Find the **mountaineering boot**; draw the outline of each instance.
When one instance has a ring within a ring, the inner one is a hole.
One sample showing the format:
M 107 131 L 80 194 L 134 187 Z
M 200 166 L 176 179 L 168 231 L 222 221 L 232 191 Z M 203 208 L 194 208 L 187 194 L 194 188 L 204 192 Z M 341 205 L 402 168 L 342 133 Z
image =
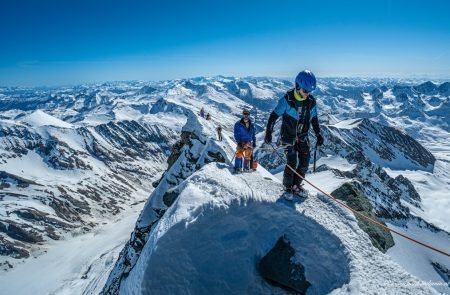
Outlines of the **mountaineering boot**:
M 304 189 L 302 185 L 293 185 L 292 190 L 294 195 L 304 198 L 307 198 L 308 196 L 308 192 Z
M 243 170 L 244 169 L 240 168 L 235 167 L 234 169 L 234 173 L 237 174 L 239 174 L 243 172 Z
M 251 171 L 250 168 L 251 168 L 250 165 L 250 161 L 249 159 L 245 159 L 244 162 L 244 170 L 245 172 L 249 172 Z
M 287 188 L 284 193 L 283 196 L 286 200 L 291 201 L 292 201 L 294 197 L 294 192 L 293 194 L 292 188 Z

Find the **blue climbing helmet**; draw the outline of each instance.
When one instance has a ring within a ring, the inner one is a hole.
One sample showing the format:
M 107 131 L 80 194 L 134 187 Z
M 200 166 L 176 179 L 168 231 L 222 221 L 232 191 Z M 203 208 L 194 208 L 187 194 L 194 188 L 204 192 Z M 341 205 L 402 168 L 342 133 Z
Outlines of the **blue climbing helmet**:
M 295 80 L 295 85 L 296 89 L 300 89 L 301 88 L 307 91 L 307 92 L 311 92 L 315 90 L 316 88 L 316 79 L 314 75 L 311 71 L 307 70 L 305 70 L 300 72 L 297 76 Z

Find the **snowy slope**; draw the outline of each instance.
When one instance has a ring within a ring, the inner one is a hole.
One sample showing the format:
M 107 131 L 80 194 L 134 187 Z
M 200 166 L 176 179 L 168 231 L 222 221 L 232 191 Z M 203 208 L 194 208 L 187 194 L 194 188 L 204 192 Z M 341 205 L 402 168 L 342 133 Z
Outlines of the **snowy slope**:
M 279 199 L 281 186 L 265 180 L 256 173 L 248 177 L 234 177 L 227 168 L 220 165 L 210 164 L 182 183 L 181 192 L 176 202 L 154 230 L 135 267 L 123 283 L 120 293 L 149 292 L 179 294 L 186 291 L 196 293 L 212 292 L 237 293 L 248 292 L 263 293 L 282 292 L 268 284 L 258 275 L 255 264 L 274 244 L 280 236 L 287 235 L 297 251 L 296 257 L 305 266 L 307 279 L 312 285 L 310 293 L 322 294 L 330 292 L 359 294 L 379 290 L 390 290 L 400 293 L 416 292 L 434 294 L 430 288 L 403 287 L 399 283 L 414 284 L 419 280 L 409 275 L 386 256 L 375 250 L 350 214 L 344 214 L 325 199 L 311 198 L 294 206 Z M 401 286 L 385 288 L 397 284 Z
M 53 126 L 65 128 L 71 128 L 74 126 L 59 119 L 47 114 L 44 111 L 38 110 L 30 114 L 20 118 L 19 120 L 28 124 L 35 127 L 46 126 Z
M 104 221 L 92 231 L 84 234 L 69 236 L 64 240 L 50 242 L 48 254 L 38 255 L 25 263 L 15 266 L 13 271 L 6 272 L 0 276 L 0 283 L 2 287 L 0 294 L 99 294 L 124 244 L 129 237 L 129 233 L 142 209 L 142 202 L 117 215 L 112 219 Z M 145 192 L 141 199 L 147 197 Z
M 191 142 L 184 145 L 184 151 L 163 178 L 145 206 L 130 241 L 124 249 L 103 292 L 115 294 L 120 290 L 121 294 L 145 294 L 150 292 L 175 294 L 194 293 L 284 293 L 283 289 L 271 285 L 262 279 L 257 270 L 257 262 L 275 243 L 280 236 L 287 236 L 296 251 L 295 259 L 304 264 L 306 277 L 312 285 L 307 294 L 324 294 L 332 291 L 336 294 L 353 294 L 370 293 L 374 290 L 404 294 L 415 292 L 422 294 L 435 294 L 434 290 L 406 272 L 386 255 L 375 249 L 366 235 L 358 226 L 354 216 L 325 197 L 314 193 L 307 200 L 292 203 L 281 199 L 282 185 L 261 167 L 254 174 L 233 175 L 226 163 L 206 163 L 200 159 L 209 154 L 218 152 L 230 160 L 232 143 L 227 141 L 219 150 L 208 139 L 213 130 L 207 123 L 190 118 L 184 131 L 190 131 Z M 331 180 L 334 175 L 330 174 L 318 183 L 330 190 L 338 187 L 341 183 Z M 171 175 L 180 175 L 181 179 L 172 182 L 171 193 L 166 192 Z M 186 167 L 195 167 L 187 172 Z

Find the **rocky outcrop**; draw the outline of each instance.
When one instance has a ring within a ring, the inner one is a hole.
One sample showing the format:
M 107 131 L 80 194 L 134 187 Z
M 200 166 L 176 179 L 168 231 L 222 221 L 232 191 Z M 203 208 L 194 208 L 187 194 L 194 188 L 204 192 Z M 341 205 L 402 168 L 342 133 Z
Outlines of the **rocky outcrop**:
M 51 135 L 48 139 L 40 143 L 35 149 L 35 150 L 43 159 L 49 166 L 55 169 L 62 170 L 71 170 L 76 169 L 89 170 L 93 168 L 82 159 L 87 157 L 87 153 L 78 151 L 73 149 L 66 143 Z
M 344 183 L 341 187 L 333 191 L 331 195 L 338 199 L 343 200 L 348 206 L 362 214 L 371 218 L 383 224 L 385 223 L 376 217 L 372 211 L 372 207 L 369 201 L 363 194 L 360 185 L 356 182 Z M 395 244 L 392 236 L 390 232 L 370 222 L 359 215 L 355 214 L 356 219 L 357 218 L 359 227 L 367 233 L 373 245 L 381 251 L 385 253 L 387 250 Z
M 38 243 L 43 241 L 43 237 L 39 234 L 37 230 L 30 226 L 25 224 L 21 224 L 13 221 L 6 222 L 5 220 L 0 220 L 0 232 L 4 233 L 11 238 L 22 242 L 31 243 Z
M 270 283 L 274 284 L 290 291 L 298 292 L 305 295 L 311 283 L 306 280 L 304 267 L 300 262 L 296 261 L 294 263 L 295 249 L 290 244 L 289 240 L 285 237 L 280 237 L 276 244 L 261 260 L 258 268 L 261 275 L 264 278 Z
M 29 251 L 25 250 L 26 246 L 22 243 L 18 242 L 17 240 L 12 242 L 11 241 L 6 239 L 0 235 L 0 255 L 4 256 L 8 256 L 13 258 L 16 259 L 28 258 L 30 256 Z M 8 267 L 6 270 L 9 268 L 12 268 L 12 265 L 8 263 L 11 267 Z

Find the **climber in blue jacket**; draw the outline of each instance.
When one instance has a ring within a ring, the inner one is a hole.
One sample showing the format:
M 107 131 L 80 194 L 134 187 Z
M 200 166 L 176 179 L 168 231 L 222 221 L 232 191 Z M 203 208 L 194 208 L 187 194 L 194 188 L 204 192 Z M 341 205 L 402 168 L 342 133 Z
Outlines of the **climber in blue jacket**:
M 252 154 L 252 148 L 256 147 L 255 127 L 254 126 L 250 119 L 250 111 L 247 109 L 243 109 L 243 117 L 239 121 L 235 123 L 234 128 L 234 137 L 237 144 L 237 149 L 235 159 L 235 164 L 234 168 L 236 172 L 242 172 L 244 169 L 248 171 L 253 167 L 250 167 L 251 160 Z
M 324 139 L 320 132 L 317 110 L 316 100 L 310 93 L 316 89 L 316 78 L 312 72 L 306 70 L 300 72 L 297 76 L 295 82 L 295 87 L 287 91 L 285 95 L 279 100 L 277 105 L 269 118 L 267 125 L 265 139 L 265 143 L 270 144 L 272 141 L 272 135 L 275 123 L 279 117 L 282 117 L 281 132 L 281 144 L 285 146 L 287 164 L 292 167 L 304 178 L 308 168 L 310 157 L 310 144 L 308 134 L 311 124 L 317 139 L 317 145 L 320 146 L 324 143 Z M 302 179 L 286 166 L 283 175 L 283 183 L 287 192 L 302 193 L 305 192 L 301 185 Z

